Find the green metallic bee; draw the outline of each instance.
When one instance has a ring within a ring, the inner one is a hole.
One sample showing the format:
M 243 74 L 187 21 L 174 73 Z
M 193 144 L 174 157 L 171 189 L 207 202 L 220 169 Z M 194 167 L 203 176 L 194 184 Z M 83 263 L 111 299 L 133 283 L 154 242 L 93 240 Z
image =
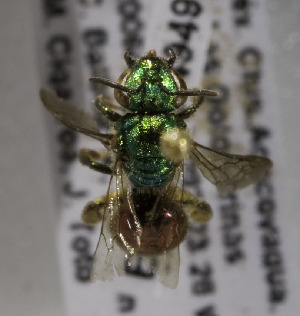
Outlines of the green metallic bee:
M 82 163 L 99 172 L 111 175 L 108 190 L 106 195 L 88 203 L 82 214 L 83 221 L 88 224 L 94 224 L 102 221 L 101 232 L 92 268 L 92 278 L 104 280 L 113 278 L 115 272 L 120 275 L 124 273 L 124 260 L 130 261 L 134 255 L 142 256 L 151 269 L 159 275 L 161 283 L 172 288 L 176 287 L 178 279 L 179 261 L 179 245 L 186 235 L 189 219 L 202 223 L 208 222 L 212 215 L 212 211 L 208 203 L 184 190 L 182 184 L 184 160 L 189 157 L 193 160 L 207 179 L 214 184 L 222 194 L 226 194 L 237 188 L 242 188 L 260 179 L 272 164 L 270 160 L 262 157 L 233 155 L 217 152 L 203 146 L 190 139 L 185 121 L 201 106 L 204 96 L 217 96 L 216 92 L 208 90 L 189 90 L 181 76 L 172 68 L 177 56 L 171 50 L 168 58 L 157 57 L 155 50 L 150 50 L 145 57 L 133 58 L 127 51 L 124 57 L 129 68 L 121 74 L 117 82 L 102 78 L 90 78 L 91 82 L 103 84 L 114 88 L 115 99 L 126 110 L 126 114 L 122 115 L 112 110 L 115 106 L 101 96 L 96 98 L 95 106 L 106 118 L 114 124 L 114 134 L 99 134 L 96 122 L 87 114 L 48 91 L 42 89 L 40 95 L 46 108 L 66 126 L 100 141 L 113 156 L 113 165 L 107 165 L 99 161 L 108 154 L 86 149 L 80 150 L 79 157 Z M 194 96 L 194 102 L 183 110 L 179 109 L 186 101 L 188 96 Z

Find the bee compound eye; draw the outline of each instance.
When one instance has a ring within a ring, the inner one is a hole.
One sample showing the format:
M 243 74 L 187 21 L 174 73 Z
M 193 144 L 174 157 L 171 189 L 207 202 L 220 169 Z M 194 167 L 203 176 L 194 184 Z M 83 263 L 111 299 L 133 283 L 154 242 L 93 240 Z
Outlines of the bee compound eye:
M 129 103 L 129 97 L 123 92 L 117 89 L 114 89 L 114 96 L 116 100 L 120 105 L 124 107 L 128 107 Z

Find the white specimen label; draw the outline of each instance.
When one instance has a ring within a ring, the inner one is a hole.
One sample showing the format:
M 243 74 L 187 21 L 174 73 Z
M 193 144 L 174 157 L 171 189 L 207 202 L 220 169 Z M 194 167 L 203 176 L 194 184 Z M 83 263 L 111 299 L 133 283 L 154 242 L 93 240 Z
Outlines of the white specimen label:
M 92 112 L 92 98 L 101 93 L 112 97 L 112 88 L 89 84 L 88 78 L 96 75 L 116 80 L 126 67 L 122 56 L 128 48 L 134 56 L 144 55 L 149 49 L 156 49 L 159 55 L 165 56 L 170 47 L 181 54 L 175 67 L 186 79 L 189 88 L 209 88 L 219 91 L 219 98 L 209 99 L 192 119 L 193 136 L 198 142 L 215 149 L 241 154 L 259 154 L 277 160 L 278 142 L 276 136 L 277 104 L 271 93 L 272 73 L 268 51 L 269 39 L 267 18 L 264 1 L 244 0 L 180 0 L 152 1 L 142 0 L 121 0 L 53 1 L 42 1 L 36 12 L 37 44 L 42 85 L 57 91 L 59 95 Z M 102 149 L 100 144 L 49 120 L 49 136 L 52 140 L 55 155 L 53 160 L 59 186 L 58 243 L 64 297 L 68 316 L 120 315 L 126 313 L 145 316 L 165 314 L 174 316 L 189 315 L 209 316 L 272 315 L 295 315 L 294 311 L 300 308 L 296 295 L 289 286 L 289 280 L 298 276 L 296 271 L 290 270 L 291 255 L 285 245 L 289 228 L 283 225 L 283 211 L 280 196 L 280 181 L 275 164 L 271 173 L 259 184 L 225 197 L 220 197 L 213 186 L 206 181 L 193 164 L 187 164 L 185 176 L 187 189 L 205 199 L 214 209 L 214 217 L 208 225 L 191 225 L 186 239 L 180 247 L 181 259 L 179 283 L 176 291 L 165 288 L 136 261 L 125 276 L 108 283 L 89 283 L 89 268 L 99 235 L 100 227 L 85 227 L 80 221 L 81 211 L 87 202 L 105 193 L 108 185 L 108 177 L 92 171 L 80 165 L 75 158 L 79 148 Z M 102 132 L 109 132 L 106 121 L 97 116 Z

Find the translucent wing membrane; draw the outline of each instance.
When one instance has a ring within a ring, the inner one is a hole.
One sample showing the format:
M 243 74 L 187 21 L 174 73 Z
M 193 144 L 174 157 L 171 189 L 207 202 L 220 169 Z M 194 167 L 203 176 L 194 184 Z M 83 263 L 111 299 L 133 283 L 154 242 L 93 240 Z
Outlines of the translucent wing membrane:
M 110 149 L 111 140 L 113 136 L 112 134 L 105 134 L 99 133 L 97 123 L 89 114 L 79 109 L 75 106 L 68 102 L 61 99 L 56 96 L 56 94 L 48 90 L 42 89 L 40 91 L 40 96 L 43 103 L 47 110 L 57 119 L 65 125 L 72 129 L 96 139 L 100 141 L 106 148 Z
M 179 245 L 177 245 L 177 246 L 171 249 L 167 250 L 160 254 L 156 256 L 157 267 L 156 267 L 155 271 L 159 278 L 159 281 L 165 286 L 174 289 L 177 287 L 178 281 L 180 264 L 180 260 Z
M 153 270 L 158 276 L 160 281 L 163 285 L 173 289 L 177 287 L 179 274 L 180 262 L 179 246 L 181 241 L 183 240 L 186 234 L 187 224 L 187 219 L 184 212 L 182 200 L 183 198 L 183 164 L 180 164 L 174 171 L 171 181 L 158 193 L 160 202 L 158 204 L 155 211 L 159 213 L 161 212 L 165 212 L 165 216 L 161 223 L 161 231 L 165 230 L 164 233 L 165 244 L 167 245 L 173 242 L 172 238 L 177 241 L 174 247 L 167 248 L 155 255 L 155 266 Z M 169 220 L 169 216 L 172 217 L 173 223 L 170 227 Z
M 114 167 L 116 176 L 111 176 L 106 197 L 105 207 L 103 215 L 101 231 L 94 257 L 91 273 L 91 280 L 94 281 L 98 279 L 103 281 L 108 280 L 112 280 L 116 272 L 119 276 L 125 274 L 124 261 L 126 257 L 126 248 L 122 246 L 118 239 L 118 234 L 117 229 L 121 204 L 119 195 L 121 192 L 118 187 L 118 178 L 120 178 L 120 171 L 119 164 L 117 161 Z
M 101 232 L 94 258 L 91 275 L 91 280 L 111 280 L 115 274 L 120 275 L 125 273 L 126 268 L 136 256 L 141 257 L 148 272 L 155 272 L 159 277 L 159 281 L 166 286 L 173 288 L 177 287 L 180 260 L 179 255 L 179 245 L 186 233 L 187 225 L 187 220 L 182 210 L 182 201 L 174 201 L 180 198 L 176 187 L 183 171 L 181 167 L 174 172 L 173 179 L 166 187 L 152 190 L 134 188 L 130 183 L 122 168 L 121 163 L 117 162 L 114 169 L 114 174 L 111 178 L 107 195 L 107 200 L 104 212 Z
M 195 142 L 190 155 L 191 158 L 196 164 L 206 178 L 211 182 L 217 186 L 217 188 L 221 194 L 227 194 L 238 188 L 243 188 L 261 179 L 262 176 L 269 170 L 273 163 L 267 158 L 250 155 L 245 156 L 239 155 L 234 155 L 218 152 L 203 146 Z

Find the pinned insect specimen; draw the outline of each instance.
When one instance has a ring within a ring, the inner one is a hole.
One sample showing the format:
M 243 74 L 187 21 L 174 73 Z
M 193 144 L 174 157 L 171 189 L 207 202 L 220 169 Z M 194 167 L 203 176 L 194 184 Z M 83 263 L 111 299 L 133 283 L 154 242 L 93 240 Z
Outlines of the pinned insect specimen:
M 162 283 L 172 288 L 176 287 L 178 279 L 179 261 L 179 245 L 185 237 L 190 219 L 204 224 L 212 217 L 212 210 L 208 203 L 183 189 L 182 181 L 184 161 L 188 157 L 192 159 L 206 178 L 215 185 L 221 194 L 226 194 L 238 188 L 242 188 L 259 180 L 272 164 L 269 159 L 252 155 L 246 156 L 228 154 L 214 151 L 197 143 L 190 138 L 185 121 L 196 111 L 203 101 L 204 96 L 217 96 L 216 92 L 204 89 L 188 89 L 182 77 L 172 68 L 177 56 L 172 50 L 168 58 L 157 57 L 155 50 L 151 50 L 142 58 L 133 58 L 127 51 L 124 57 L 129 68 L 122 73 L 117 82 L 99 77 L 89 79 L 94 83 L 98 83 L 114 88 L 115 99 L 126 110 L 126 114 L 122 115 L 112 110 L 115 106 L 102 96 L 98 96 L 95 101 L 95 106 L 113 125 L 113 134 L 103 134 L 99 132 L 97 124 L 93 118 L 69 103 L 58 98 L 54 93 L 41 89 L 40 96 L 47 110 L 68 127 L 100 141 L 112 155 L 113 161 L 112 165 L 106 165 L 100 161 L 105 155 L 94 150 L 84 149 L 80 151 L 79 158 L 82 163 L 99 172 L 111 175 L 106 195 L 88 203 L 83 212 L 82 218 L 87 225 L 102 222 L 101 232 L 92 267 L 92 278 L 104 280 L 112 278 L 116 272 L 119 276 L 125 272 L 125 261 L 128 265 L 133 256 L 142 256 L 148 266 L 158 274 Z M 181 110 L 190 95 L 194 97 L 191 105 Z

